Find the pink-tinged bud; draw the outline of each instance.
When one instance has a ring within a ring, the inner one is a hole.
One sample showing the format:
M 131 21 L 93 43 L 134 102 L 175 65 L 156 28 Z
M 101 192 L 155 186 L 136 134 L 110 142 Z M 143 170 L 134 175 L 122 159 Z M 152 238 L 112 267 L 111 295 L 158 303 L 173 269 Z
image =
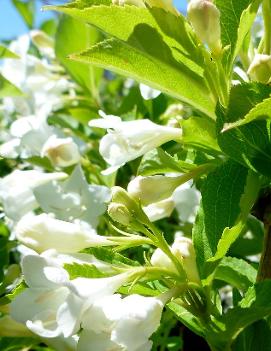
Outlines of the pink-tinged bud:
M 196 34 L 200 40 L 208 45 L 210 49 L 215 55 L 219 55 L 222 49 L 221 39 L 220 16 L 220 11 L 211 0 L 191 0 L 188 5 L 187 11 L 188 15 L 188 18 L 192 25 Z

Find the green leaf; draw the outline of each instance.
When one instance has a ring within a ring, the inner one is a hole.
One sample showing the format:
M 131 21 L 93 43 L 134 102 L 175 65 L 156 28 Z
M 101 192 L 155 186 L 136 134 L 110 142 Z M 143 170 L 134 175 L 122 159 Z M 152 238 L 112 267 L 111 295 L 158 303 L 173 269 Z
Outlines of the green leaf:
M 185 145 L 191 146 L 202 149 L 207 152 L 211 150 L 219 153 L 220 149 L 216 140 L 216 129 L 215 122 L 209 118 L 195 117 L 191 117 L 186 120 L 181 121 L 181 125 L 183 130 L 183 135 L 182 140 Z
M 82 251 L 85 253 L 91 254 L 95 256 L 96 258 L 108 263 L 113 264 L 119 265 L 138 266 L 139 264 L 138 262 L 130 259 L 118 253 L 114 252 L 110 249 L 100 247 L 98 248 L 88 248 Z
M 141 43 L 142 46 L 148 47 L 150 52 L 142 51 L 132 47 L 121 41 L 116 39 L 110 39 L 102 42 L 86 51 L 79 54 L 71 55 L 72 59 L 109 69 L 115 72 L 142 82 L 189 104 L 209 115 L 212 110 L 212 105 L 211 100 L 208 95 L 208 91 L 203 80 L 196 76 L 174 60 L 171 53 L 166 45 L 151 27 L 148 30 L 139 27 L 136 35 L 144 39 L 144 43 Z M 196 100 L 193 98 L 197 96 Z
M 240 302 L 238 306 L 231 309 L 225 314 L 220 317 L 216 320 L 216 328 L 207 330 L 205 336 L 217 351 L 223 351 L 228 350 L 233 341 L 244 328 L 257 321 L 262 319 L 271 314 L 271 301 L 270 297 L 271 291 L 271 280 L 265 280 L 267 281 L 260 282 L 249 288 L 243 299 Z
M 56 56 L 77 83 L 85 90 L 97 95 L 97 84 L 102 73 L 101 70 L 78 63 L 67 59 L 67 56 L 72 53 L 79 52 L 98 42 L 101 38 L 100 34 L 94 29 L 82 22 L 65 15 L 64 14 L 61 18 L 57 29 L 55 46 Z
M 234 343 L 231 349 L 234 351 L 270 351 L 271 339 L 271 331 L 267 321 L 263 320 L 254 323 L 248 327 L 239 335 L 237 339 Z
M 242 236 L 238 238 L 229 251 L 230 256 L 239 256 L 243 257 L 248 256 L 259 254 L 262 250 L 263 241 L 264 233 L 263 223 L 254 217 L 250 215 L 248 219 Z
M 223 128 L 223 131 L 227 131 L 230 129 L 242 126 L 247 124 L 256 120 L 267 119 L 271 119 L 271 98 L 268 98 L 264 100 L 265 101 L 259 103 L 246 114 L 243 119 L 237 121 L 233 123 L 225 124 Z
M 0 59 L 7 58 L 18 59 L 19 57 L 18 55 L 14 53 L 4 46 L 5 45 L 0 44 Z
M 64 268 L 69 274 L 71 280 L 72 280 L 78 277 L 91 278 L 96 278 L 105 277 L 106 275 L 102 272 L 94 265 L 90 264 L 86 264 L 72 263 L 70 264 L 66 263 L 65 265 L 64 263 Z
M 205 333 L 204 328 L 201 324 L 199 320 L 190 312 L 185 308 L 179 304 L 175 302 L 171 302 L 166 306 L 172 311 L 173 311 L 177 318 L 186 326 L 195 333 L 203 337 Z
M 34 27 L 35 15 L 36 11 L 35 6 L 35 1 L 33 0 L 24 1 L 20 0 L 12 0 L 13 5 L 14 5 L 26 24 L 30 29 Z
M 255 283 L 256 279 L 257 272 L 255 268 L 254 268 L 248 263 L 242 259 L 238 259 L 234 257 L 224 257 L 218 266 L 215 272 L 214 279 L 216 279 L 224 281 L 240 290 L 246 291 L 249 287 Z
M 236 224 L 232 228 L 227 227 L 225 228 L 219 241 L 217 247 L 217 251 L 214 257 L 213 257 L 208 260 L 209 262 L 219 260 L 225 256 L 233 242 L 234 242 L 242 232 L 245 226 L 249 213 L 257 198 L 260 188 L 260 182 L 259 178 L 255 173 L 249 172 L 247 177 L 246 186 L 245 184 L 244 192 L 240 200 L 240 214 Z
M 158 8 L 145 9 L 132 6 L 93 6 L 82 9 L 82 5 L 73 7 L 63 6 L 53 8 L 85 21 L 115 38 L 103 42 L 78 55 L 72 55 L 73 59 L 85 62 L 109 69 L 147 84 L 192 105 L 213 117 L 214 103 L 211 99 L 203 75 L 203 59 L 194 39 L 194 34 L 183 16 L 177 16 Z
M 196 167 L 191 164 L 180 161 L 176 158 L 170 155 L 161 148 L 157 148 L 145 154 L 142 159 L 137 172 L 138 175 L 147 176 L 163 173 L 176 172 L 181 173 L 185 171 L 191 170 Z
M 193 230 L 193 239 L 197 256 L 198 267 L 202 278 L 207 278 L 212 272 L 218 262 L 205 262 L 215 255 L 217 251 L 217 246 L 221 238 L 223 232 L 225 228 L 234 226 L 239 217 L 241 212 L 240 203 L 247 183 L 248 169 L 230 160 L 229 160 L 210 173 L 208 175 L 202 187 L 202 199 L 198 215 Z
M 271 281 L 268 280 L 263 282 L 255 284 L 253 287 L 250 287 L 245 296 L 240 302 L 238 307 L 234 308 L 228 312 L 225 316 L 225 324 L 227 327 L 225 334 L 229 335 L 234 336 L 244 328 L 254 322 L 263 318 L 271 313 L 271 302 L 270 298 L 271 288 Z
M 5 78 L 4 77 L 4 76 L 0 74 L 0 98 L 2 98 L 12 96 L 22 96 L 23 94 L 19 88 L 18 88 Z
M 28 338 L 22 338 L 6 337 L 2 337 L 4 338 L 0 338 L 0 347 L 1 351 L 16 351 L 20 350 L 21 351 L 26 350 L 24 351 L 31 350 L 36 350 L 32 348 L 34 347 L 40 343 L 40 339 Z
M 251 28 L 259 7 L 261 0 L 240 0 L 236 1 L 228 0 L 215 0 L 216 5 L 220 11 L 221 17 L 220 16 L 221 24 L 221 36 L 223 47 L 229 46 L 229 49 L 225 51 L 224 56 L 227 72 L 231 72 L 233 61 L 238 53 L 247 34 Z
M 246 84 L 234 87 L 233 88 L 230 95 L 230 101 L 228 109 L 226 110 L 221 109 L 217 111 L 218 115 L 218 142 L 221 149 L 232 158 L 237 161 L 250 168 L 254 171 L 259 172 L 266 176 L 270 177 L 271 173 L 271 149 L 270 120 L 255 120 L 245 125 L 228 130 L 223 129 L 224 126 L 241 119 L 251 111 L 257 104 L 261 103 L 264 99 L 268 98 L 271 92 L 271 87 L 265 85 L 253 83 L 255 84 Z

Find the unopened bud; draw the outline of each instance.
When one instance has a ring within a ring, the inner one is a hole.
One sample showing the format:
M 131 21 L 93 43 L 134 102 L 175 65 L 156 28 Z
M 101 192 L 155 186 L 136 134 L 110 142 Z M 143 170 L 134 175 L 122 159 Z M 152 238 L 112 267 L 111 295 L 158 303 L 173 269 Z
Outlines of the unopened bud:
M 178 237 L 180 238 L 176 238 L 172 246 L 172 251 L 175 256 L 182 262 L 184 270 L 186 271 L 187 277 L 189 281 L 197 283 L 200 283 L 199 273 L 198 272 L 196 260 L 196 256 L 193 244 L 191 239 L 184 237 Z
M 111 203 L 108 208 L 108 213 L 109 215 L 114 221 L 119 223 L 125 226 L 127 226 L 130 224 L 131 216 L 129 211 L 124 205 L 116 203 Z
M 53 57 L 54 55 L 54 42 L 52 38 L 42 31 L 38 30 L 33 30 L 30 32 L 31 38 L 32 40 L 35 45 L 41 52 L 42 53 L 50 57 Z
M 271 77 L 271 57 L 270 55 L 260 54 L 256 54 L 248 70 L 248 73 L 252 80 L 257 81 L 263 83 L 268 83 Z
M 219 55 L 222 49 L 221 40 L 220 16 L 220 12 L 213 2 L 210 0 L 191 0 L 188 5 L 187 11 L 188 15 L 188 18 L 192 25 L 198 38 L 204 43 L 207 43 L 210 49 L 215 55 Z
M 111 201 L 114 203 L 122 204 L 123 205 L 130 211 L 137 211 L 138 207 L 138 205 L 135 200 L 131 197 L 127 191 L 122 188 L 118 186 L 114 186 L 111 191 L 112 195 Z
M 126 208 L 129 213 L 131 219 L 133 216 L 133 221 L 129 221 L 131 222 L 135 225 L 136 222 L 145 224 L 149 223 L 149 219 L 140 206 L 137 201 L 130 196 L 129 193 L 122 188 L 117 186 L 116 186 L 112 188 L 112 195 L 111 202 L 117 204 L 122 205 Z
M 176 176 L 172 177 L 159 175 L 153 176 L 146 176 L 148 177 L 139 176 L 133 179 L 128 185 L 128 192 L 134 197 L 140 199 L 142 205 L 146 206 L 152 203 L 158 202 L 167 198 L 171 196 L 174 190 L 181 184 L 182 184 L 185 178 L 181 176 Z
M 66 138 L 59 138 L 53 134 L 47 141 L 44 145 L 42 149 L 41 155 L 48 157 L 52 164 L 57 167 L 67 167 L 75 164 L 79 162 L 81 157 L 76 143 L 70 137 Z
M 174 242 L 171 247 L 171 250 L 174 255 L 182 264 L 187 276 L 188 281 L 200 284 L 200 280 L 197 267 L 196 261 L 196 257 L 192 241 L 191 239 L 183 237 L 179 237 L 181 238 L 176 238 Z M 165 268 L 178 274 L 178 272 L 175 266 L 168 256 L 163 252 L 159 248 L 153 254 L 151 260 L 152 265 Z

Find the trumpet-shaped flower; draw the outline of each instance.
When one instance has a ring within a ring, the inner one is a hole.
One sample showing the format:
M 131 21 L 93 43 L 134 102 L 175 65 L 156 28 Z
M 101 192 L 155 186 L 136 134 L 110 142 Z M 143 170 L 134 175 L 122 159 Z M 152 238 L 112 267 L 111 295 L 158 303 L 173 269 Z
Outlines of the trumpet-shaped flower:
M 51 248 L 63 253 L 72 253 L 77 252 L 88 247 L 114 245 L 114 243 L 101 236 L 97 235 L 96 231 L 90 227 L 85 227 L 78 223 L 72 223 L 56 219 L 50 215 L 46 214 L 41 214 L 36 216 L 32 215 L 25 215 L 18 223 L 15 229 L 15 231 L 18 241 L 40 253 Z
M 83 312 L 93 304 L 98 299 L 112 294 L 123 284 L 130 278 L 126 273 L 107 278 L 95 278 L 91 279 L 83 278 L 77 278 L 73 280 L 69 280 L 68 272 L 55 260 L 51 257 L 35 255 L 27 255 L 22 262 L 22 270 L 28 287 L 13 300 L 11 304 L 11 317 L 18 322 L 23 323 L 34 333 L 42 337 L 49 338 L 54 338 L 60 336 L 68 337 L 76 333 L 79 329 Z
M 49 213 L 53 213 L 59 219 L 72 222 L 75 221 L 89 224 L 92 228 L 96 228 L 99 222 L 99 218 L 106 210 L 106 203 L 110 201 L 110 191 L 108 187 L 97 185 L 90 185 L 86 180 L 83 172 L 80 166 L 76 166 L 69 178 L 63 182 L 49 182 L 34 189 L 34 194 L 43 211 Z
M 80 336 L 78 347 L 78 351 L 85 351 L 90 347 L 98 351 L 107 351 L 111 350 L 134 351 L 151 350 L 152 342 L 148 339 L 156 330 L 159 326 L 162 312 L 164 305 L 164 301 L 158 297 L 145 297 L 134 294 L 126 297 L 122 299 L 120 295 L 109 296 L 96 301 L 84 314 L 82 321 L 82 326 L 83 330 Z
M 10 174 L 5 177 L 0 179 L 0 200 L 4 206 L 4 210 L 7 216 L 13 220 L 17 221 L 22 216 L 38 207 L 38 205 L 33 193 L 33 189 L 38 186 L 47 182 L 58 179 L 62 179 L 66 177 L 66 173 L 45 173 L 35 170 L 29 170 L 25 171 L 15 170 Z
M 115 171 L 126 163 L 139 157 L 151 150 L 171 140 L 180 140 L 182 133 L 181 129 L 157 125 L 149 120 L 122 121 L 118 116 L 107 116 L 102 114 L 103 118 L 89 121 L 90 127 L 107 128 L 109 132 L 100 140 L 100 152 L 103 157 L 110 166 L 103 174 L 108 174 Z
M 48 157 L 52 164 L 57 167 L 67 167 L 75 164 L 79 162 L 81 157 L 77 144 L 70 137 L 66 138 L 59 138 L 55 135 L 51 135 L 45 143 L 41 151 L 41 156 L 45 156 Z
M 38 118 L 33 115 L 22 117 L 16 120 L 11 124 L 10 131 L 10 140 L 4 143 L 0 147 L 0 156 L 10 158 L 15 158 L 19 156 L 19 155 L 23 158 L 27 158 L 35 155 L 40 156 L 42 148 L 44 144 L 51 135 L 57 133 L 56 129 L 48 125 L 47 120 L 47 115 L 43 113 L 40 113 Z

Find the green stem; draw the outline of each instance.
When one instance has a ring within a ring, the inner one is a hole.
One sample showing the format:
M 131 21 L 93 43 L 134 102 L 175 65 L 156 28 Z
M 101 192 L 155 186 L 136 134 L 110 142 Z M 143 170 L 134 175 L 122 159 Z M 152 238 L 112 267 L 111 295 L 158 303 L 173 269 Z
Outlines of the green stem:
M 186 272 L 185 271 L 181 263 L 175 256 L 172 252 L 168 244 L 163 235 L 156 227 L 153 223 L 150 222 L 149 226 L 152 232 L 155 236 L 157 240 L 157 247 L 159 247 L 171 260 L 175 266 L 181 277 L 185 280 L 187 280 Z

